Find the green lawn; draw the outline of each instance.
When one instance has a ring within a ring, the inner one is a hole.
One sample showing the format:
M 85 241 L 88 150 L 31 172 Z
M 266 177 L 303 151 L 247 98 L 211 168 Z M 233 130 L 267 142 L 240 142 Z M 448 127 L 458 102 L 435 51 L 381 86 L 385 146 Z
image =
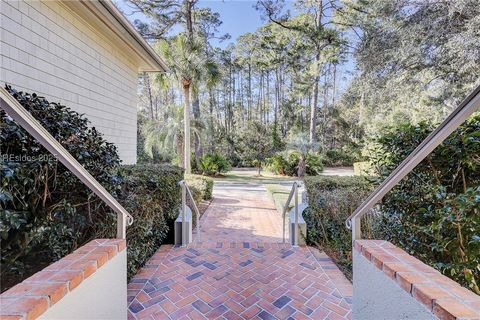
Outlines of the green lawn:
M 276 184 L 266 184 L 265 187 L 267 190 L 272 199 L 279 214 L 283 214 L 283 210 L 288 198 L 290 192 L 290 188 L 288 187 Z M 289 207 L 289 209 L 293 207 L 293 201 L 292 201 Z
M 253 183 L 268 184 L 274 184 L 279 182 L 283 182 L 296 181 L 295 177 L 289 177 L 272 174 L 272 173 L 267 171 L 261 170 L 261 176 L 258 176 L 258 171 L 254 168 L 241 168 L 239 169 L 234 169 L 222 175 L 223 176 L 214 177 L 214 180 L 220 182 L 224 181 L 227 182 Z

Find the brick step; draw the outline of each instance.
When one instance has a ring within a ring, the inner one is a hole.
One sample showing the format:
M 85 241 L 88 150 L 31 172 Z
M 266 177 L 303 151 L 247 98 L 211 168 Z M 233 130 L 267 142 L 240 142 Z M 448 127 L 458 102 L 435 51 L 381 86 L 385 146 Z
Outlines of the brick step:
M 352 286 L 329 257 L 323 252 L 307 246 L 293 248 L 290 244 L 276 243 L 238 242 L 198 242 L 186 247 L 163 245 L 138 274 L 133 278 L 128 287 L 129 319 L 149 319 L 153 318 L 178 319 L 185 317 L 204 319 L 213 318 L 243 319 L 248 318 L 277 319 L 285 319 L 290 316 L 296 319 L 351 319 Z
M 251 248 L 274 249 L 288 249 L 293 247 L 290 243 L 272 242 L 254 242 L 250 241 L 238 242 L 232 242 L 220 241 L 216 242 L 212 241 L 200 242 L 195 241 L 188 245 L 189 248 L 218 248 L 216 249 L 223 248 L 237 248 L 235 249 L 244 248 L 248 249 Z

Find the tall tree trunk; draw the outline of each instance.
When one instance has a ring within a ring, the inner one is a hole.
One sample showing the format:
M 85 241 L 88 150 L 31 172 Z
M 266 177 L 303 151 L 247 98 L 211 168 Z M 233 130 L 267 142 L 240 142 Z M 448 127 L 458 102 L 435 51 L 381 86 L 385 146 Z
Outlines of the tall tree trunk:
M 202 155 L 203 152 L 199 134 L 195 134 L 194 137 L 195 158 L 195 162 L 198 168 L 200 163 L 200 159 Z M 200 121 L 200 105 L 198 93 L 196 90 L 193 90 L 193 96 L 192 109 L 194 117 L 194 118 L 197 122 Z M 199 128 L 196 129 L 199 130 Z
M 336 82 L 337 74 L 336 63 L 334 63 L 333 68 L 333 84 L 332 101 L 332 108 L 335 108 L 336 90 Z
M 304 155 L 302 154 L 299 160 L 297 175 L 299 178 L 303 178 L 305 176 L 306 168 L 306 160 Z
M 316 73 L 314 78 L 313 91 L 313 102 L 311 106 L 310 115 L 310 143 L 315 143 L 317 140 L 316 134 L 317 114 L 318 103 L 319 87 L 320 74 L 321 70 L 320 65 L 320 50 L 318 42 L 316 46 L 317 52 L 315 59 L 315 68 Z M 323 0 L 317 0 L 316 17 L 315 24 L 317 31 L 320 31 L 322 27 L 321 23 L 323 12 Z
M 257 108 L 259 120 L 262 123 L 264 123 L 264 111 L 263 113 L 264 107 L 264 100 L 265 102 L 264 95 L 264 88 L 263 82 L 264 84 L 263 74 L 263 70 L 260 74 L 260 84 L 258 98 L 258 103 Z
M 212 147 L 212 141 L 215 133 L 214 128 L 214 100 L 215 98 L 213 92 L 212 93 L 213 90 L 210 86 L 209 91 L 209 111 L 210 129 L 210 133 L 209 142 L 210 140 L 209 147 L 209 152 L 213 152 Z
M 314 79 L 313 92 L 313 97 L 310 110 L 310 143 L 315 143 L 317 140 L 316 134 L 317 114 L 318 103 L 319 93 L 319 86 L 320 70 L 317 70 L 317 73 Z M 317 53 L 315 61 L 316 65 L 316 68 L 320 69 L 318 65 L 320 59 L 320 55 L 321 54 Z
M 177 151 L 177 153 L 179 157 L 179 166 L 183 168 L 185 168 L 184 164 L 185 162 L 185 152 L 183 135 L 181 134 L 180 133 L 177 137 L 176 145 Z
M 185 151 L 184 158 L 184 166 L 186 174 L 191 174 L 191 164 L 190 160 L 191 156 L 190 145 L 190 81 L 183 81 L 184 98 L 185 102 L 184 111 L 184 147 Z
M 270 77 L 269 75 L 269 71 L 267 71 L 266 76 L 267 76 L 266 87 L 266 97 L 265 116 L 265 123 L 266 125 L 269 121 L 269 117 L 270 95 L 270 85 L 269 81 Z
M 251 68 L 251 64 L 249 61 L 248 66 L 248 120 L 251 120 L 251 113 L 253 101 L 252 100 L 252 79 Z
M 192 12 L 194 5 L 196 1 L 187 0 L 183 0 L 185 1 L 185 16 L 186 20 L 187 34 L 190 44 L 190 49 L 193 44 L 193 27 Z
M 279 120 L 282 111 L 280 105 L 281 107 L 281 71 L 279 66 L 276 71 L 276 91 L 277 99 L 276 97 L 277 104 L 275 112 L 275 127 L 279 126 L 278 125 Z
M 327 121 L 328 109 L 328 91 L 329 83 L 328 76 L 330 72 L 330 65 L 328 65 L 328 69 L 326 66 L 325 69 L 324 83 L 323 94 L 323 99 L 322 116 L 321 127 L 320 129 L 322 134 L 320 143 L 325 146 L 327 142 L 327 137 L 328 125 Z
M 145 84 L 147 88 L 148 98 L 149 102 L 150 114 L 150 119 L 155 119 L 153 108 L 153 102 L 151 89 L 150 78 L 148 74 L 146 73 L 144 73 Z
M 155 111 L 155 119 L 158 119 L 159 115 L 158 116 L 159 112 L 158 110 L 159 108 L 159 101 L 158 96 L 156 96 L 154 101 Z
M 192 78 L 189 79 L 183 79 L 183 88 L 185 101 L 184 112 L 184 146 L 185 150 L 184 159 L 184 166 L 186 175 L 191 173 L 191 164 L 190 160 L 191 156 L 190 145 L 190 89 L 192 85 Z M 185 0 L 185 12 L 186 24 L 188 40 L 189 48 L 189 52 L 192 52 L 193 42 L 193 26 L 192 13 L 196 0 Z

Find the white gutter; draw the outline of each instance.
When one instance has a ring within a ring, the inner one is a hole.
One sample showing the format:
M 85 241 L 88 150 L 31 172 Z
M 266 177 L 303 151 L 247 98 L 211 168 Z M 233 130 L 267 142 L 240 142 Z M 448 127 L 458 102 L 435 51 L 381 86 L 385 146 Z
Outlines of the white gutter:
M 105 8 L 125 29 L 145 50 L 158 64 L 162 66 L 162 67 L 165 72 L 169 72 L 169 69 L 165 62 L 163 61 L 153 49 L 138 32 L 133 26 L 110 0 L 98 0 Z

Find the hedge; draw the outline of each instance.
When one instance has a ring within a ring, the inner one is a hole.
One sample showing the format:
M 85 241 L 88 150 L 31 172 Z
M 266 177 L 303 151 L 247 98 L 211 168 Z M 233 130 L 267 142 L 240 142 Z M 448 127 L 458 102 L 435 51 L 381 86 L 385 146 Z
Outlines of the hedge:
M 206 154 L 201 157 L 199 163 L 198 173 L 201 173 L 205 175 L 214 176 L 224 173 L 228 172 L 230 169 L 230 165 L 227 159 L 222 155 L 218 153 L 214 153 L 212 154 Z
M 120 187 L 117 191 L 116 197 L 125 208 L 134 218 L 134 223 L 127 228 L 127 234 L 128 274 L 129 278 L 135 274 L 139 267 L 143 266 L 150 256 L 154 254 L 167 237 L 178 214 L 181 202 L 181 192 L 179 184 L 183 177 L 183 169 L 173 165 L 136 165 L 124 166 L 118 169 L 117 177 L 120 181 Z
M 378 238 L 388 240 L 401 247 L 427 264 L 432 266 L 461 284 L 480 295 L 480 134 L 480 113 L 476 113 L 457 129 L 389 193 L 385 197 L 382 202 L 383 217 L 375 230 Z M 375 138 L 370 158 L 374 169 L 382 181 L 404 159 L 414 150 L 437 125 L 425 121 L 418 124 L 403 124 L 387 128 Z
M 64 256 L 96 235 L 102 237 L 115 235 L 115 214 L 65 167 L 60 163 L 26 131 L 15 123 L 4 111 L 0 110 L 1 127 L 0 136 L 1 171 L 0 182 L 0 220 L 2 285 L 8 285 L 8 280 L 4 283 L 6 271 L 26 277 L 42 264 L 47 264 Z M 65 106 L 50 102 L 34 94 L 18 92 L 8 86 L 6 88 L 49 132 L 58 141 L 110 192 L 117 188 L 117 181 L 113 179 L 113 172 L 120 162 L 115 146 L 107 142 L 95 128 L 89 126 L 88 119 Z
M 363 219 L 362 224 L 362 232 L 365 238 L 381 239 L 390 241 L 479 295 L 480 263 L 480 173 L 479 167 L 480 141 L 480 114 L 476 113 L 458 128 L 405 178 L 385 196 L 378 208 L 376 219 Z M 309 197 L 309 207 L 305 215 L 307 226 L 307 241 L 311 244 L 317 244 L 330 254 L 348 275 L 351 267 L 351 232 L 345 228 L 344 221 L 371 191 L 367 178 L 361 177 L 306 177 L 305 183 Z M 395 127 L 387 128 L 374 139 L 370 157 L 370 161 L 378 179 L 377 183 L 384 180 L 396 166 L 414 150 L 437 125 L 423 122 L 418 124 L 402 124 Z
M 4 111 L 0 109 L 0 185 L 1 287 L 2 291 L 66 255 L 93 238 L 116 237 L 116 214 L 40 144 L 10 118 Z M 135 271 L 162 242 L 169 238 L 170 226 L 178 211 L 181 198 L 178 183 L 183 177 L 182 169 L 170 166 L 121 166 L 115 145 L 107 142 L 95 128 L 91 127 L 87 118 L 65 106 L 51 102 L 34 94 L 18 92 L 7 85 L 8 90 L 46 129 L 59 142 L 110 192 L 115 196 L 136 219 L 134 225 L 127 229 L 129 263 L 128 268 L 130 277 Z
M 334 150 L 329 150 L 325 152 L 324 156 L 323 161 L 326 166 L 352 166 L 355 161 L 358 161 L 359 156 L 357 155 L 358 151 L 354 150 L 345 151 L 340 149 L 332 149 Z
M 355 210 L 368 195 L 371 190 L 371 186 L 369 182 L 365 177 L 351 176 L 317 176 L 313 177 L 306 177 L 304 181 L 308 196 L 308 200 L 309 206 L 306 210 L 303 215 L 307 225 L 307 232 L 306 239 L 308 244 L 321 247 L 325 252 L 331 256 L 347 276 L 351 278 L 352 256 L 351 247 L 351 231 L 345 227 L 345 221 L 350 214 Z
M 197 204 L 203 200 L 207 200 L 207 201 L 212 199 L 213 187 L 214 183 L 213 179 L 205 176 L 191 174 L 189 175 L 185 175 L 185 179 L 190 189 Z

